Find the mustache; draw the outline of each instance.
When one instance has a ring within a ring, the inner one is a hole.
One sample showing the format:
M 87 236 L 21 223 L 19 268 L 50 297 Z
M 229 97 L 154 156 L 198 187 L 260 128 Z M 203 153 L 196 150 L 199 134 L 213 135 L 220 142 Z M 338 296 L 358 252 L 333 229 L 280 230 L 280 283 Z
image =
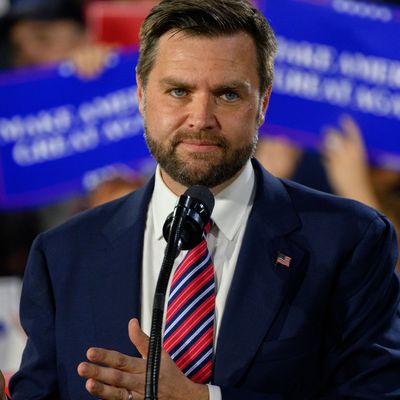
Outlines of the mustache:
M 212 133 L 204 131 L 192 132 L 182 131 L 178 131 L 172 139 L 170 143 L 172 147 L 176 147 L 180 143 L 184 141 L 191 140 L 197 140 L 205 144 L 210 145 L 215 145 L 221 147 L 225 149 L 228 147 L 228 143 L 226 139 L 221 135 L 216 133 Z

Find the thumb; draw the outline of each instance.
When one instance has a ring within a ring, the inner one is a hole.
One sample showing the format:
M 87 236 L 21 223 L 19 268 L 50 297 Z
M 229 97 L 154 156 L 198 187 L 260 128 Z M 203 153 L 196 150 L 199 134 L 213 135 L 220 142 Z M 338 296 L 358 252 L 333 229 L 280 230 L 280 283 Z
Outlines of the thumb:
M 149 342 L 149 338 L 142 330 L 139 324 L 139 321 L 135 318 L 129 321 L 128 329 L 129 337 L 132 342 L 145 360 L 147 358 Z

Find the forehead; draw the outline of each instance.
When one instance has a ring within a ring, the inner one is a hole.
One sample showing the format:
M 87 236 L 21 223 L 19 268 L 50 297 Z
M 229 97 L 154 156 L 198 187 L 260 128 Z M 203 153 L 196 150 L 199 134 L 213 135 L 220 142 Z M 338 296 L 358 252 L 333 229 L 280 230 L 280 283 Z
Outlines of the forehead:
M 231 35 L 227 35 L 216 37 L 195 36 L 184 32 L 168 32 L 160 37 L 157 47 L 154 65 L 150 75 L 150 80 L 160 75 L 175 75 L 187 78 L 191 77 L 198 79 L 206 77 L 210 80 L 246 80 L 258 85 L 257 60 L 256 49 L 253 38 L 245 32 L 241 32 Z

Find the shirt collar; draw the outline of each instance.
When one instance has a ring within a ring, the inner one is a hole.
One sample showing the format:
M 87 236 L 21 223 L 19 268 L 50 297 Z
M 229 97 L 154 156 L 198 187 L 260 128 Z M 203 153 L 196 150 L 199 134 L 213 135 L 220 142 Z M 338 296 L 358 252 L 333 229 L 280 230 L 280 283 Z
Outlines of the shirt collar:
M 215 204 L 212 216 L 214 223 L 222 233 L 228 240 L 233 240 L 240 227 L 244 223 L 243 219 L 248 208 L 252 206 L 252 202 L 254 197 L 255 177 L 254 171 L 250 159 L 246 164 L 241 173 L 229 186 L 215 196 Z M 155 184 L 151 204 L 151 209 L 155 233 L 158 240 L 163 237 L 162 231 L 165 220 L 177 204 L 178 198 L 165 184 L 162 179 L 159 166 L 157 166 L 155 177 Z
M 168 216 L 174 209 L 177 203 L 178 198 L 165 184 L 162 179 L 160 171 L 160 167 L 157 165 L 155 176 L 155 180 L 154 189 L 151 202 L 151 210 L 153 218 L 154 230 L 156 238 L 159 240 L 163 237 L 163 226 Z
M 246 164 L 241 173 L 235 181 L 222 191 L 215 196 L 215 206 L 212 215 L 212 219 L 222 233 L 228 240 L 232 241 L 239 229 L 245 221 L 243 221 L 247 209 L 252 206 L 254 196 L 253 194 L 255 186 L 255 174 L 250 159 Z

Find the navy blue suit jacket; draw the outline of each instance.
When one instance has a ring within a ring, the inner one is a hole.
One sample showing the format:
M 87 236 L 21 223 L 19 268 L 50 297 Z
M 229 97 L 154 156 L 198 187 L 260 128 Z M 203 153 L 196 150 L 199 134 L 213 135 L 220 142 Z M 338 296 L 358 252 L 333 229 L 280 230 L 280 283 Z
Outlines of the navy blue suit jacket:
M 400 399 L 400 351 L 399 282 L 393 272 L 397 254 L 393 228 L 384 216 L 358 203 L 308 189 L 292 182 L 274 178 L 254 162 L 257 180 L 257 190 L 253 208 L 249 219 L 222 321 L 215 358 L 213 382 L 222 387 L 223 400 L 334 399 Z M 25 275 L 21 304 L 21 321 L 29 337 L 20 370 L 11 381 L 12 400 L 47 399 L 91 399 L 84 387 L 85 381 L 77 375 L 76 368 L 90 346 L 103 347 L 138 356 L 128 337 L 127 328 L 129 319 L 140 316 L 142 252 L 146 214 L 153 187 L 152 181 L 142 189 L 123 198 L 77 216 L 61 226 L 39 236 L 34 243 Z M 291 258 L 289 268 L 275 262 L 279 253 Z

